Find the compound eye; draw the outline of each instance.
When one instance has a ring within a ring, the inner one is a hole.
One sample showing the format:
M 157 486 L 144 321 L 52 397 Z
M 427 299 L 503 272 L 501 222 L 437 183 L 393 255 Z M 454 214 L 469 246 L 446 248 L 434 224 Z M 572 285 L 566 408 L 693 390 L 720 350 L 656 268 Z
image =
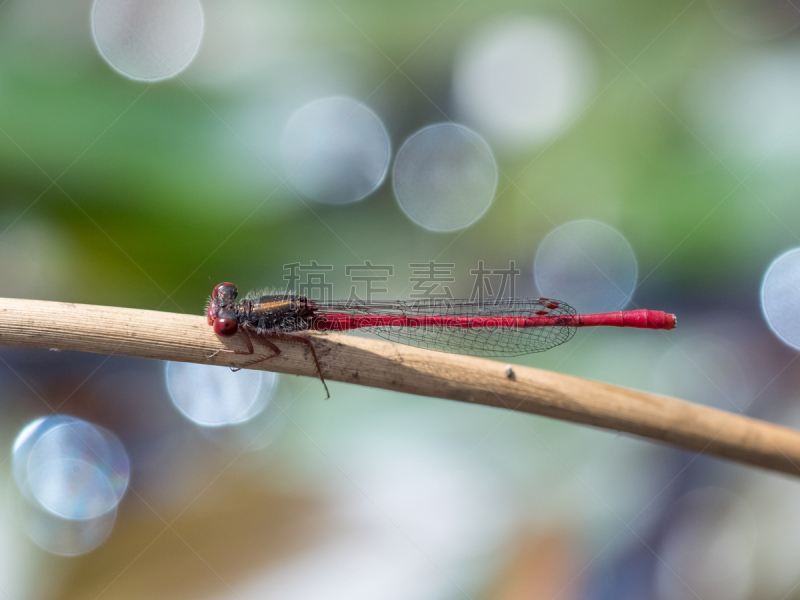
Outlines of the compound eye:
M 236 334 L 238 329 L 238 321 L 235 319 L 227 318 L 221 317 L 223 318 L 216 318 L 213 323 L 214 332 L 218 335 L 224 337 L 230 337 Z
M 216 300 L 220 299 L 230 301 L 235 300 L 238 295 L 238 291 L 235 285 L 229 282 L 224 282 L 217 285 L 212 292 L 212 299 Z

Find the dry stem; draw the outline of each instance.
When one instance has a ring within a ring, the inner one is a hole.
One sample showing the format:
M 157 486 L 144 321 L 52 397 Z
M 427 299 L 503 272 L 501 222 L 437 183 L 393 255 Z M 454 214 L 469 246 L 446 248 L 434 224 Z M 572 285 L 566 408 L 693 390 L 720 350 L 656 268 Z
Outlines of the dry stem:
M 685 449 L 795 475 L 800 474 L 800 434 L 794 430 L 688 402 L 517 365 L 509 375 L 504 363 L 429 351 L 343 334 L 304 334 L 313 340 L 325 378 L 337 381 L 514 410 L 621 431 L 663 441 Z M 254 357 L 221 352 L 208 359 L 219 349 L 244 348 L 239 336 L 224 340 L 216 336 L 203 317 L 143 310 L 0 298 L 0 344 L 50 348 L 229 366 L 241 365 Z M 253 368 L 314 377 L 316 371 L 304 345 L 277 342 L 283 352 L 279 357 L 256 364 Z M 256 344 L 256 353 L 269 352 Z

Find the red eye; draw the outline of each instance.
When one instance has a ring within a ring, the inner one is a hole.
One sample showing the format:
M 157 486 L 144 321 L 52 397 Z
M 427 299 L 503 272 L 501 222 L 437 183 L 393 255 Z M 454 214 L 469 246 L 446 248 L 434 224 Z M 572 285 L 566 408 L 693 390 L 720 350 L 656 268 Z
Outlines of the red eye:
M 212 293 L 212 299 L 216 300 L 218 297 L 218 292 L 220 288 L 224 286 L 226 287 L 235 288 L 234 284 L 233 284 L 229 282 L 222 282 L 215 287 Z
M 238 324 L 237 320 L 229 318 L 216 318 L 213 323 L 214 332 L 218 335 L 224 337 L 230 337 L 236 334 L 238 328 Z

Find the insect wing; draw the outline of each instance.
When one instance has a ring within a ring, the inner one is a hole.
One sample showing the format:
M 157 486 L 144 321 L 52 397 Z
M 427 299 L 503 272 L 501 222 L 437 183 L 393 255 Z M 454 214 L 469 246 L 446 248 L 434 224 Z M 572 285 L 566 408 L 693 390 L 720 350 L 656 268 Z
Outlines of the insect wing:
M 464 355 L 492 357 L 510 357 L 545 351 L 568 341 L 575 334 L 575 327 L 567 325 L 522 328 L 498 326 L 488 327 L 463 327 L 446 325 L 430 325 L 411 327 L 402 325 L 402 318 L 395 324 L 373 326 L 362 329 L 389 341 L 421 348 Z M 453 317 L 496 317 L 569 316 L 577 314 L 575 310 L 563 302 L 542 298 L 535 299 L 501 300 L 482 303 L 462 300 L 432 300 L 401 302 L 338 302 L 320 303 L 320 309 L 324 312 L 370 315 L 426 316 Z

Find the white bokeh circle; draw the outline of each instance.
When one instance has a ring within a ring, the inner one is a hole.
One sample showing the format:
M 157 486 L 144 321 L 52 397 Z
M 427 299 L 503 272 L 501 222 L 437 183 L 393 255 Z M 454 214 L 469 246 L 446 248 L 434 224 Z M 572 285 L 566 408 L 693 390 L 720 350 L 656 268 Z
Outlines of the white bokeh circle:
M 129 78 L 142 81 L 158 81 L 176 76 L 190 64 L 199 50 L 204 31 L 204 19 L 202 7 L 198 0 L 95 0 L 91 12 L 91 26 L 93 38 L 101 55 L 116 71 Z
M 568 222 L 551 231 L 540 244 L 534 262 L 534 275 L 537 287 L 541 296 L 562 300 L 583 313 L 616 311 L 624 308 L 632 298 L 638 278 L 638 268 L 635 255 L 630 244 L 621 233 L 609 225 L 595 220 L 586 219 Z
M 250 420 L 262 412 L 270 400 L 277 378 L 274 374 L 264 374 L 260 371 L 244 370 L 234 372 L 226 367 L 191 363 L 169 362 L 166 366 L 165 373 L 168 392 L 176 408 L 188 419 L 199 425 L 209 427 L 219 427 L 239 424 Z
M 783 342 L 795 349 L 800 350 L 800 248 L 795 248 L 784 253 L 774 260 L 768 268 L 762 281 L 760 296 L 762 312 L 771 330 Z
M 412 221 L 429 230 L 445 232 L 463 229 L 477 221 L 491 207 L 498 182 L 498 167 L 490 147 L 477 133 L 462 125 L 451 123 L 440 123 L 425 127 L 409 137 L 398 151 L 393 171 L 393 185 L 396 198 L 400 207 Z
M 391 143 L 386 129 L 379 117 L 362 103 L 348 97 L 330 97 L 316 100 L 295 111 L 285 125 L 281 139 L 280 151 L 289 184 L 303 196 L 328 204 L 345 204 L 358 201 L 373 193 L 385 179 L 391 158 Z
M 127 489 L 130 477 L 130 464 L 126 451 L 116 436 L 103 428 L 77 418 L 66 416 L 52 416 L 35 420 L 24 428 L 16 438 L 12 454 L 13 475 L 20 491 L 32 504 L 63 519 L 74 520 L 93 519 L 115 510 Z
M 800 113 L 797 109 L 800 98 L 800 71 L 796 68 L 800 55 L 795 47 L 777 50 L 751 50 L 746 53 L 729 58 L 713 66 L 710 72 L 702 73 L 688 89 L 686 103 L 692 123 L 713 146 L 716 153 L 756 166 L 771 165 L 794 169 L 800 154 Z
M 559 21 L 532 17 L 517 17 L 496 21 L 476 32 L 464 45 L 456 58 L 453 77 L 454 102 L 460 117 L 490 139 L 496 146 L 513 150 L 535 146 L 547 141 L 565 129 L 586 104 L 594 78 L 594 62 L 590 49 L 579 33 Z
M 78 520 L 61 518 L 49 512 L 37 510 L 28 507 L 25 516 L 25 530 L 29 537 L 40 547 L 54 554 L 65 556 L 76 556 L 88 553 L 96 548 L 107 539 L 113 528 L 117 514 L 116 508 L 92 519 L 84 519 Z

